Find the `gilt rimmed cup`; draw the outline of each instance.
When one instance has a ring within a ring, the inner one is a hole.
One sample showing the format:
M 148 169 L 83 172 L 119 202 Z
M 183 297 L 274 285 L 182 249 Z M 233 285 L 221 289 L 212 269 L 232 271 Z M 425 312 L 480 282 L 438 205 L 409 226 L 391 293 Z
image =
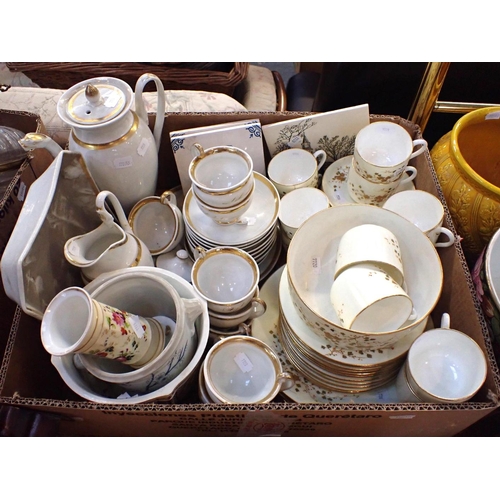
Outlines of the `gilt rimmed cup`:
M 260 278 L 260 273 L 258 265 L 254 258 L 247 252 L 236 247 L 222 246 L 206 250 L 201 247 L 195 247 L 195 261 L 192 268 L 191 279 L 192 284 L 196 291 L 207 303 L 208 309 L 221 313 L 231 313 L 242 309 L 250 303 L 257 289 Z
M 327 156 L 325 151 L 319 150 L 313 153 L 306 150 L 295 148 L 291 148 L 280 152 L 271 159 L 267 169 L 268 177 L 275 186 L 278 192 L 281 197 L 293 190 L 305 187 L 318 187 L 319 177 L 319 171 L 326 161 Z
M 213 401 L 222 404 L 253 404 L 266 403 L 272 401 L 280 390 L 290 389 L 294 384 L 292 376 L 283 370 L 280 360 L 273 350 L 265 343 L 253 337 L 236 335 L 221 340 L 214 344 L 207 354 L 202 366 L 205 386 L 207 393 Z
M 230 146 L 218 146 L 204 150 L 200 144 L 193 145 L 200 153 L 191 162 L 188 170 L 194 192 L 198 198 L 208 205 L 215 208 L 224 208 L 236 205 L 246 198 L 252 190 L 255 182 L 253 174 L 253 160 L 247 152 L 239 148 Z
M 452 246 L 455 242 L 455 236 L 450 230 L 442 226 L 444 218 L 444 208 L 440 200 L 436 196 L 426 191 L 418 190 L 397 193 L 388 198 L 383 207 L 396 213 L 407 219 L 421 229 L 426 234 L 436 247 L 445 247 Z M 445 236 L 442 241 L 438 241 L 441 235 Z
M 176 197 L 174 193 L 170 191 L 164 191 L 161 196 L 153 196 L 142 199 L 134 205 L 129 214 L 128 220 L 133 232 L 147 247 L 152 255 L 156 256 L 169 251 L 176 247 L 181 241 L 184 235 L 184 223 L 182 213 L 178 207 Z
M 409 161 L 424 152 L 427 148 L 427 141 L 420 139 L 413 140 L 405 128 L 398 124 L 387 121 L 375 121 L 361 129 L 356 136 L 354 151 L 354 156 L 360 176 L 375 183 L 390 183 L 400 178 Z

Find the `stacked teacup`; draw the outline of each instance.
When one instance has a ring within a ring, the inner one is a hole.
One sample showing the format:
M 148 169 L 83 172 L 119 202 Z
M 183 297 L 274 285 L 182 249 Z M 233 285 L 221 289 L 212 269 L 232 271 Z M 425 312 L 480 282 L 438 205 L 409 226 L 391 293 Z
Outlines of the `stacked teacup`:
M 342 326 L 346 328 L 365 332 L 378 333 L 390 332 L 398 329 L 413 316 L 413 302 L 405 290 L 403 265 L 398 241 L 394 234 L 386 228 L 375 224 L 362 224 L 347 231 L 340 240 L 337 255 L 334 279 L 331 289 L 330 299 Z
M 226 225 L 237 223 L 248 209 L 251 203 L 255 184 L 252 158 L 245 151 L 235 147 L 225 146 L 214 147 L 204 150 L 201 145 L 195 144 L 200 154 L 191 161 L 189 168 L 189 174 L 192 184 L 191 188 L 196 201 L 202 212 L 219 224 Z
M 217 341 L 225 337 L 235 335 L 249 335 L 252 320 L 266 312 L 266 304 L 259 296 L 258 284 L 260 279 L 260 273 L 258 265 L 253 257 L 245 251 L 235 247 L 217 247 L 207 250 L 197 246 L 191 277 L 192 284 L 197 293 L 207 302 L 212 340 Z
M 352 164 L 348 174 L 348 192 L 355 202 L 372 205 L 381 206 L 400 185 L 410 182 L 416 177 L 417 171 L 415 167 L 407 165 L 411 159 L 423 153 L 427 147 L 427 142 L 423 139 L 413 140 L 407 131 L 401 126 L 395 123 L 387 121 L 376 121 L 362 128 L 356 136 Z M 413 151 L 416 146 L 420 146 L 417 150 Z

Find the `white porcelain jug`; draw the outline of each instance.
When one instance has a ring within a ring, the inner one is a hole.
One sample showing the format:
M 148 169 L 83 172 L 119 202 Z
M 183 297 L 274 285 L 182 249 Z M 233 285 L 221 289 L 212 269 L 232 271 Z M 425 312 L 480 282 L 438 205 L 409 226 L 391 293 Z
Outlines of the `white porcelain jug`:
M 102 273 L 135 266 L 154 266 L 154 261 L 146 245 L 137 237 L 133 233 L 117 197 L 109 191 L 101 191 L 96 198 L 96 206 L 97 212 L 102 221 L 101 225 L 88 233 L 71 238 L 65 243 L 64 254 L 69 263 L 81 268 L 82 279 L 87 283 L 98 277 Z M 105 204 L 106 200 L 110 201 L 120 224 L 115 223 L 113 216 L 108 210 Z
M 69 149 L 81 154 L 91 174 L 100 190 L 108 190 L 116 195 L 126 213 L 141 199 L 155 194 L 158 169 L 158 154 L 165 113 L 165 97 L 163 84 L 157 76 L 147 72 L 139 78 L 135 87 L 135 94 L 127 83 L 117 78 L 109 77 L 92 78 L 78 83 L 63 93 L 57 104 L 57 110 L 60 118 L 72 128 L 69 140 Z M 145 86 L 150 81 L 155 81 L 158 97 L 154 133 L 150 130 L 142 93 Z M 135 99 L 135 112 L 131 109 Z

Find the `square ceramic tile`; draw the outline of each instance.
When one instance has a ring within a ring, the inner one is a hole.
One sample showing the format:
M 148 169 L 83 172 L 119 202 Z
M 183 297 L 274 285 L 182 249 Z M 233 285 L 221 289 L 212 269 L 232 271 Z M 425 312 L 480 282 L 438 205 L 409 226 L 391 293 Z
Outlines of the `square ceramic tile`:
M 313 152 L 322 149 L 327 153 L 327 161 L 333 161 L 354 153 L 354 143 L 356 135 L 362 128 L 370 123 L 368 103 L 356 106 L 323 113 L 319 113 L 263 126 L 262 129 L 269 152 L 273 156 L 286 149 L 293 148 L 301 148 Z
M 188 169 L 191 161 L 198 155 L 198 151 L 193 146 L 197 143 L 205 149 L 217 146 L 230 146 L 237 147 L 247 152 L 253 160 L 253 170 L 265 176 L 265 162 L 261 123 L 257 118 L 229 123 L 170 132 L 171 147 L 173 151 L 184 195 L 186 195 L 191 186 L 191 181 L 188 174 Z

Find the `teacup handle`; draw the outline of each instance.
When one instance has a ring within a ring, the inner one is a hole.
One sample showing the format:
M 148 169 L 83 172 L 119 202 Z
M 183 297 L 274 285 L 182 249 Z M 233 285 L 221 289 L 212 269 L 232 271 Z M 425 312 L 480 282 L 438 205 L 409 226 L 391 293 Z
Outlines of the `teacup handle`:
M 195 260 L 197 260 L 206 256 L 206 251 L 203 247 L 199 246 L 196 246 L 193 252 Z
M 290 373 L 287 372 L 283 372 L 278 375 L 278 382 L 280 385 L 280 390 L 282 391 L 291 389 L 295 384 L 295 381 L 293 377 Z
M 168 204 L 176 205 L 177 203 L 176 197 L 174 193 L 171 191 L 165 191 L 161 194 L 160 199 L 161 203 L 165 205 Z
M 447 241 L 433 243 L 435 247 L 447 247 L 452 246 L 455 242 L 455 238 L 453 234 L 449 229 L 442 227 L 440 229 L 440 234 L 444 234 L 448 237 Z
M 267 305 L 265 301 L 258 297 L 257 297 L 252 300 L 252 310 L 250 314 L 249 319 L 253 319 L 261 316 L 265 313 L 267 309 Z
M 421 145 L 420 146 L 420 147 L 410 155 L 409 160 L 419 155 L 424 152 L 428 145 L 427 141 L 424 139 L 418 139 L 413 141 L 413 147 Z
M 441 328 L 446 329 L 450 329 L 450 323 L 451 325 L 450 316 L 448 313 L 443 313 L 441 320 Z
M 410 175 L 408 176 L 402 176 L 402 180 L 400 182 L 401 185 L 413 181 L 417 175 L 417 170 L 415 167 L 411 166 L 407 166 L 402 174 L 406 173 L 410 173 Z
M 313 155 L 316 159 L 317 163 L 317 167 L 319 171 L 324 164 L 327 158 L 327 155 L 325 151 L 323 150 L 317 150 Z M 319 157 L 319 161 L 318 159 Z

